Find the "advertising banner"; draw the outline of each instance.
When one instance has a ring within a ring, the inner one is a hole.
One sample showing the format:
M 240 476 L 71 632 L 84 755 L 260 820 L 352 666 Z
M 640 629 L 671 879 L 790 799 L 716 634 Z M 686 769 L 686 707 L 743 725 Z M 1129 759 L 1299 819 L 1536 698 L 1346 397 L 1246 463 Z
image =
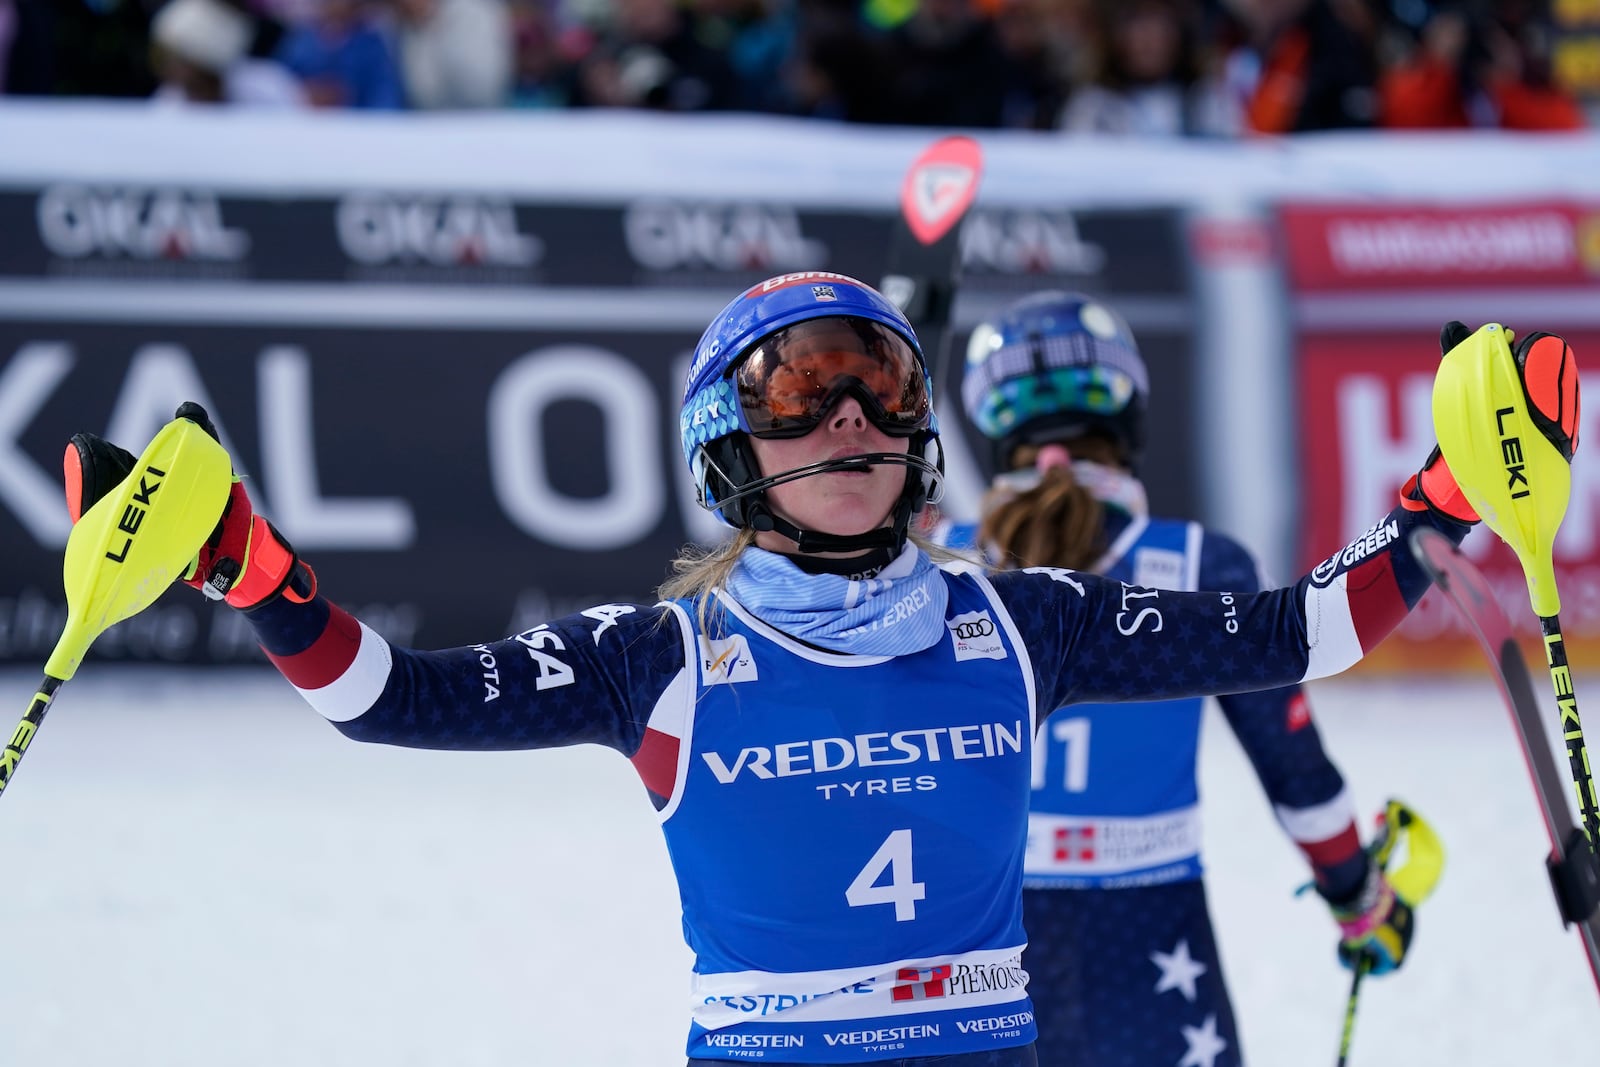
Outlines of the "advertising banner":
M 1336 550 L 1387 511 L 1434 444 L 1431 395 L 1441 318 L 1423 318 L 1436 308 L 1476 327 L 1486 321 L 1562 333 L 1580 356 L 1600 351 L 1600 327 L 1592 310 L 1600 292 L 1586 235 L 1600 208 L 1539 203 L 1455 208 L 1388 206 L 1290 208 L 1282 212 L 1299 321 L 1296 370 L 1304 511 L 1298 559 L 1308 567 Z M 1553 551 L 1569 653 L 1574 665 L 1600 665 L 1600 550 L 1595 521 L 1600 512 L 1600 464 L 1585 462 L 1582 453 L 1573 468 L 1572 501 Z M 1479 652 L 1444 597 L 1431 592 L 1394 637 L 1369 656 L 1361 670 L 1453 668 L 1476 664 Z M 1543 651 L 1518 560 L 1493 534 L 1480 528 L 1464 547 L 1493 583 L 1508 614 L 1523 632 L 1531 662 L 1543 663 Z M 1579 440 L 1593 442 L 1600 429 L 1592 403 L 1583 414 Z M 1392 298 L 1396 290 L 1430 291 L 1429 300 L 1409 306 Z M 1324 300 L 1332 292 L 1348 312 L 1336 326 Z M 1583 376 L 1591 396 L 1600 395 L 1600 370 Z M 1363 299 L 1389 311 L 1364 320 Z
M 38 659 L 53 641 L 60 588 L 60 547 L 67 531 L 60 496 L 60 453 L 71 431 L 92 430 L 139 448 L 187 397 L 208 406 L 258 505 L 314 564 L 326 590 L 388 636 L 406 642 L 459 643 L 502 636 L 534 621 L 601 602 L 647 598 L 684 541 L 716 534 L 693 504 L 677 442 L 677 390 L 687 342 L 680 332 L 361 330 L 34 323 L 24 332 L 0 323 L 0 341 L 12 354 L 0 371 L 8 460 L 0 478 L 7 577 L 0 601 L 0 651 L 9 659 Z M 103 640 L 133 658 L 225 660 L 254 654 L 229 625 L 235 620 L 193 595 L 174 595 Z
M 1389 204 L 1286 206 L 1281 212 L 1291 275 L 1297 291 L 1308 292 L 1485 287 L 1533 287 L 1557 285 L 1594 285 L 1600 278 L 1600 202 L 1589 204 L 1550 200 L 1497 205 L 1469 206 Z
M 324 590 L 390 639 L 433 648 L 489 640 L 600 602 L 648 600 L 684 543 L 717 539 L 723 530 L 695 505 L 676 430 L 684 369 L 701 328 L 741 288 L 780 271 L 832 269 L 874 280 L 881 274 L 891 215 L 771 204 L 641 200 L 620 204 L 561 205 L 490 196 L 369 192 L 310 198 L 227 195 L 194 188 L 102 185 L 0 191 L 0 347 L 0 662 L 41 663 L 65 616 L 59 566 L 68 529 L 60 491 L 61 451 L 73 431 L 96 431 L 137 450 L 186 398 L 209 408 L 259 507 L 315 566 Z M 1126 310 L 1161 386 L 1150 436 L 1152 502 L 1180 514 L 1196 509 L 1189 412 L 1192 308 L 1176 210 L 1016 211 L 999 208 L 976 213 L 964 238 L 970 278 L 958 309 L 957 353 L 974 318 L 1031 289 L 1055 285 L 1098 292 Z M 236 662 L 259 656 L 239 619 L 181 588 L 97 641 L 96 658 L 163 662 Z M 957 410 L 945 413 L 952 442 L 963 433 Z

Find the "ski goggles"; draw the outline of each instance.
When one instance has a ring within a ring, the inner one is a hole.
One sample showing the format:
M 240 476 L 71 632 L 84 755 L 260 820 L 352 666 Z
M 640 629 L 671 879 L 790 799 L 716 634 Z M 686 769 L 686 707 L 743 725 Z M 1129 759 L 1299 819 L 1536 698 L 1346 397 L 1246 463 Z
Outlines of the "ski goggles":
M 803 321 L 775 332 L 750 350 L 734 370 L 734 383 L 745 428 L 756 438 L 790 438 L 802 436 L 815 429 L 844 395 L 856 396 L 871 423 L 888 436 L 905 437 L 930 427 L 931 411 L 926 373 L 913 347 L 894 330 L 868 319 L 836 316 Z
M 998 438 L 1033 419 L 1065 413 L 1078 413 L 1107 417 L 1119 414 L 1128 407 L 1136 391 L 1136 383 L 1127 373 L 1105 366 L 1075 366 L 1057 368 L 1003 381 L 989 388 L 978 400 L 975 409 L 969 407 L 974 425 L 987 437 Z

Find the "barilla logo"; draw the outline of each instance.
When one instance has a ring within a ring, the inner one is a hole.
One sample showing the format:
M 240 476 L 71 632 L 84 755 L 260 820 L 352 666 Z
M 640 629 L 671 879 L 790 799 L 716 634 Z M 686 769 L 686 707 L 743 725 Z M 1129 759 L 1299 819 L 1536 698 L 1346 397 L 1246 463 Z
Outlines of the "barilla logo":
M 743 295 L 747 298 L 765 294 L 797 285 L 825 283 L 840 284 L 863 288 L 867 288 L 865 283 L 852 277 L 832 272 L 820 271 L 807 271 L 777 275 L 754 286 Z
M 167 472 L 148 465 L 139 477 L 139 488 L 125 507 L 116 529 L 126 535 L 119 552 L 114 553 L 108 549 L 104 558 L 119 564 L 125 560 L 134 538 L 138 533 L 155 493 L 160 487 Z M 155 480 L 147 480 L 147 475 Z

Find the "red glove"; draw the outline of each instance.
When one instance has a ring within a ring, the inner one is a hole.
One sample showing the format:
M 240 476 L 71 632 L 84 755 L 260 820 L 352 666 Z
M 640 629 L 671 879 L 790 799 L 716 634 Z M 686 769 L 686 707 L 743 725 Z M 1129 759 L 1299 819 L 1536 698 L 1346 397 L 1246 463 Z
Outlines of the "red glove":
M 1418 511 L 1431 510 L 1460 523 L 1471 525 L 1480 522 L 1480 517 L 1464 496 L 1446 462 L 1439 447 L 1435 445 L 1418 474 L 1412 476 L 1400 490 L 1401 503 L 1407 510 Z
M 1578 375 L 1571 349 L 1560 336 L 1536 330 L 1516 341 L 1512 350 L 1536 424 L 1569 462 L 1577 447 L 1579 410 Z M 1400 493 L 1403 506 L 1413 511 L 1430 510 L 1464 524 L 1478 523 L 1479 516 L 1464 496 L 1436 444 L 1418 473 L 1406 482 Z M 1441 329 L 1440 350 L 1445 355 L 1473 333 L 1460 321 L 1451 321 Z
M 223 599 L 236 608 L 251 610 L 281 595 L 299 603 L 315 597 L 316 578 L 309 566 L 300 561 L 290 545 L 263 516 L 256 515 L 241 480 L 236 476 L 217 526 L 181 579 L 213 599 Z M 73 522 L 132 471 L 136 461 L 132 453 L 96 435 L 82 433 L 72 436 L 63 459 L 67 507 Z M 188 401 L 179 407 L 175 417 L 188 418 L 216 439 L 218 434 L 203 407 Z

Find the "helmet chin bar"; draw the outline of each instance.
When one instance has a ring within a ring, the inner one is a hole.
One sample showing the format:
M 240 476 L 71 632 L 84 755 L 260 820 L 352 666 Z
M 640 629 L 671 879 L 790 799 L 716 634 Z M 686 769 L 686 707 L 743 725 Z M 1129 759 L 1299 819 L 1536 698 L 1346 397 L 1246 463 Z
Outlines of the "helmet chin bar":
M 942 495 L 943 475 L 938 465 L 917 454 L 880 452 L 820 461 L 774 475 L 759 477 L 740 483 L 705 450 L 701 451 L 703 461 L 726 485 L 737 487 L 724 498 L 707 501 L 704 488 L 698 503 L 708 510 L 721 510 L 732 522 L 759 531 L 771 530 L 794 541 L 801 553 L 830 552 L 861 552 L 883 548 L 896 548 L 904 544 L 912 515 L 924 500 L 937 501 Z M 892 513 L 893 524 L 854 535 L 838 535 L 803 529 L 774 514 L 764 497 L 767 489 L 821 473 L 865 471 L 876 465 L 900 465 L 908 468 L 907 486 L 897 498 Z M 747 465 L 737 454 L 745 449 L 736 445 L 735 466 Z M 925 496 L 922 489 L 925 478 L 929 487 Z
M 903 544 L 905 524 L 900 521 L 900 512 L 906 510 L 897 502 L 894 513 L 895 523 L 891 526 L 878 528 L 856 535 L 836 535 L 802 529 L 772 513 L 763 498 L 758 498 L 750 504 L 750 527 L 758 531 L 772 530 L 794 541 L 800 553 L 837 552 L 864 552 L 876 549 L 893 549 Z

